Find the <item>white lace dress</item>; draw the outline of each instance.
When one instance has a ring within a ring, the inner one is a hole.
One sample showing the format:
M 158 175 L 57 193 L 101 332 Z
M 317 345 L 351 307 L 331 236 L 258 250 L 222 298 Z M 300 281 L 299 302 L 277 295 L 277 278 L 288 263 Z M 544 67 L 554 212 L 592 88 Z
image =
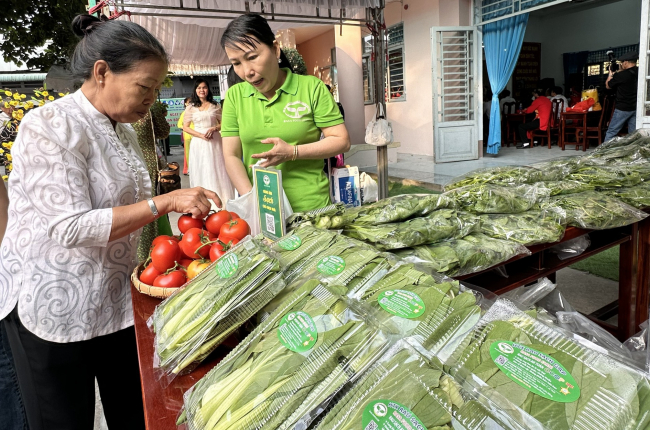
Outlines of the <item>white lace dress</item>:
M 189 159 L 190 170 L 189 174 L 191 187 L 199 186 L 217 193 L 223 202 L 224 208 L 227 201 L 234 198 L 234 188 L 226 171 L 220 133 L 216 130 L 209 141 L 205 139 L 194 136 L 190 148 Z M 221 108 L 211 103 L 209 108 L 203 112 L 198 107 L 190 106 L 186 109 L 184 117 L 184 126 L 194 122 L 194 130 L 200 133 L 205 133 L 208 129 L 217 125 L 221 120 Z

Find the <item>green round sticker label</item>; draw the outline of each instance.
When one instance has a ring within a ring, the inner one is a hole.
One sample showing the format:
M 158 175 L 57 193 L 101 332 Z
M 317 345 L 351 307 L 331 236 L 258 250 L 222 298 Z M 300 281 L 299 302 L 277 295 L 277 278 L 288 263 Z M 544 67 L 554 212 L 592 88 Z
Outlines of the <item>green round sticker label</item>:
M 220 258 L 215 266 L 215 269 L 219 277 L 223 279 L 232 277 L 237 271 L 239 267 L 237 254 L 232 253 L 228 253 Z
M 289 251 L 295 250 L 295 249 L 299 248 L 302 244 L 301 238 L 295 235 L 291 235 L 291 236 L 283 238 L 278 242 L 278 246 L 283 249 Z
M 283 346 L 292 351 L 300 353 L 308 351 L 316 344 L 318 337 L 316 326 L 312 318 L 307 313 L 300 311 L 287 313 L 281 320 L 277 330 L 277 334 L 280 341 Z
M 386 311 L 394 315 L 406 318 L 416 318 L 424 314 L 425 308 L 425 304 L 421 298 L 416 294 L 412 292 L 398 289 L 399 290 L 390 290 L 383 292 L 379 295 L 378 301 L 381 307 Z
M 567 403 L 576 401 L 580 396 L 580 389 L 577 383 L 570 373 L 555 359 L 530 347 L 510 341 L 496 341 L 491 344 L 490 349 L 491 358 L 499 369 L 507 376 L 516 383 L 537 395 L 553 401 Z
M 322 273 L 329 276 L 340 274 L 345 268 L 345 261 L 341 257 L 337 256 L 327 256 L 320 260 L 317 266 L 317 270 Z
M 362 417 L 362 429 L 383 430 L 426 430 L 427 428 L 410 409 L 396 402 L 388 400 L 377 400 L 369 403 L 364 410 Z

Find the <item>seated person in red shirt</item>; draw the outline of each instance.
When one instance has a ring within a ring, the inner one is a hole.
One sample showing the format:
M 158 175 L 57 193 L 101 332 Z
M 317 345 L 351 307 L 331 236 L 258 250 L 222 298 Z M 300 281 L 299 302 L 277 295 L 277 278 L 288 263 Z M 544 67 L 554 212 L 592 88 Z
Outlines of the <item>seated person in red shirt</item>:
M 536 113 L 535 119 L 531 122 L 520 124 L 518 128 L 521 141 L 517 146 L 518 149 L 529 148 L 532 146 L 531 137 L 534 130 L 540 130 L 545 131 L 549 125 L 549 121 L 552 109 L 551 101 L 545 96 L 543 90 L 537 89 L 532 92 L 534 101 L 524 112 L 528 114 L 532 113 Z

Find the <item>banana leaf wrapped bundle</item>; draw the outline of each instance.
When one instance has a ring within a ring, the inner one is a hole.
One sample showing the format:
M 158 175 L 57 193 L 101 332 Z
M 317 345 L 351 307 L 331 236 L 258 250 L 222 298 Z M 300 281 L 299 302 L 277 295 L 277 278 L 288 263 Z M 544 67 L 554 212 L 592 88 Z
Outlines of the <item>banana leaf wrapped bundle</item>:
M 390 338 L 375 325 L 363 317 L 368 313 L 360 303 L 347 300 L 338 294 L 346 291 L 333 286 L 325 287 L 317 280 L 310 280 L 286 300 L 283 305 L 241 342 L 232 352 L 184 395 L 184 412 L 178 422 L 186 421 L 190 430 L 261 430 L 292 429 L 299 421 L 315 419 L 321 407 L 346 384 L 353 382 L 389 348 Z
M 530 251 L 523 245 L 515 241 L 493 238 L 480 233 L 474 233 L 461 238 L 428 245 L 423 245 L 396 251 L 396 255 L 408 262 L 413 262 L 449 276 L 460 276 L 478 272 L 488 269 L 519 255 L 530 255 Z
M 190 371 L 231 334 L 253 316 L 284 288 L 285 284 L 280 272 L 278 261 L 259 244 L 252 240 L 246 240 L 238 245 L 189 282 L 185 288 L 175 293 L 157 306 L 149 322 L 155 333 L 155 350 L 154 365 L 169 381 L 182 372 Z
M 376 311 L 375 317 L 386 327 L 394 328 L 402 337 L 410 337 L 427 350 L 429 354 L 434 354 L 441 350 L 450 340 L 468 331 L 480 319 L 481 311 L 479 304 L 481 297 L 480 293 L 468 290 L 461 292 L 458 282 L 438 275 L 434 276 L 423 271 L 411 264 L 400 264 L 395 267 L 378 282 L 351 296 L 363 302 Z
M 450 377 L 443 373 L 437 360 L 429 361 L 423 358 L 405 342 L 400 341 L 356 384 L 349 391 L 319 423 L 315 430 L 402 429 L 417 429 L 440 430 L 452 428 L 452 410 L 463 407 L 464 401 L 460 386 Z
M 539 183 L 550 190 L 550 195 L 553 196 L 560 195 L 577 193 L 594 190 L 596 188 L 595 186 L 578 181 L 574 180 L 566 180 L 562 181 L 550 181 Z
M 648 383 L 643 374 L 576 340 L 571 333 L 551 327 L 522 312 L 511 301 L 499 299 L 483 317 L 470 334 L 460 342 L 445 365 L 450 367 L 449 373 L 466 388 L 471 389 L 487 404 L 497 404 L 503 414 L 528 429 L 568 430 L 572 429 L 609 430 L 634 428 L 633 423 L 647 425 L 648 411 L 640 409 L 642 404 L 647 408 Z
M 474 213 L 519 213 L 527 211 L 534 208 L 538 208 L 540 203 L 547 199 L 550 196 L 551 190 L 539 183 L 531 185 L 525 184 L 513 186 L 505 186 L 489 184 L 482 184 L 453 189 L 445 193 L 450 198 L 456 201 L 459 209 Z
M 625 226 L 639 221 L 645 218 L 647 214 L 626 204 L 615 198 L 600 192 L 594 191 L 555 197 L 551 200 L 550 205 L 556 205 L 566 212 L 568 224 L 587 229 L 607 229 Z
M 589 165 L 580 167 L 567 177 L 568 180 L 575 180 L 594 187 L 609 188 L 632 186 L 641 182 L 642 178 L 638 171 L 631 169 L 623 168 L 615 166 L 603 166 Z
M 535 244 L 558 242 L 563 237 L 565 230 L 565 225 L 566 220 L 562 212 L 557 210 L 557 208 L 552 208 L 552 210 L 531 211 L 519 214 L 486 214 L 480 216 L 480 232 L 490 237 L 504 240 L 513 241 L 527 246 Z
M 618 199 L 627 204 L 638 209 L 650 207 L 650 183 L 644 182 L 635 186 L 602 191 L 600 192 Z
M 344 229 L 344 235 L 367 242 L 382 250 L 389 250 L 410 247 L 426 243 L 431 243 L 455 237 L 462 237 L 478 229 L 478 219 L 470 214 L 465 214 L 452 209 L 440 209 L 425 217 L 412 219 L 401 223 L 389 224 L 374 226 L 362 226 L 352 225 Z
M 352 225 L 363 225 L 370 226 L 402 221 L 417 216 L 424 216 L 438 209 L 452 207 L 453 201 L 439 194 L 407 194 L 390 197 L 364 206 L 345 209 L 335 214 L 326 213 L 316 216 L 312 221 L 317 228 L 337 229 Z

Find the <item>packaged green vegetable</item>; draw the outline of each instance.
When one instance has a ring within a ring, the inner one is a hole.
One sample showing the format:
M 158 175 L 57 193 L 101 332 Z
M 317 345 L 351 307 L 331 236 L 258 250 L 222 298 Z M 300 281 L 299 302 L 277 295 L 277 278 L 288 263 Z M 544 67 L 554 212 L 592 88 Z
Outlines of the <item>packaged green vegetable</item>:
M 442 372 L 440 366 L 423 358 L 405 342 L 400 341 L 385 354 L 381 359 L 334 407 L 317 426 L 315 430 L 402 429 L 450 429 L 452 425 L 452 411 L 463 406 L 464 402 L 460 386 L 451 378 Z
M 644 182 L 640 184 L 632 187 L 621 188 L 601 191 L 602 193 L 618 199 L 629 205 L 638 209 L 650 207 L 650 183 Z
M 439 194 L 409 194 L 390 197 L 364 206 L 349 208 L 335 214 L 325 213 L 314 218 L 313 222 L 316 227 L 320 228 L 337 229 L 352 225 L 372 226 L 406 220 L 415 216 L 419 217 L 424 216 L 438 209 L 452 207 L 453 201 Z
M 380 280 L 371 286 L 351 296 L 365 303 L 376 311 L 375 316 L 385 326 L 395 329 L 403 337 L 408 337 L 426 350 L 428 354 L 435 354 L 460 333 L 464 333 L 477 322 L 481 314 L 479 303 L 481 299 L 481 293 L 460 288 L 458 282 L 435 274 L 429 274 L 411 264 L 398 264 Z
M 565 219 L 562 213 L 556 209 L 555 210 L 531 211 L 519 214 L 488 214 L 480 216 L 480 229 L 483 234 L 495 238 L 517 242 L 524 245 L 528 245 L 557 242 L 563 237 L 565 229 L 564 225 Z
M 645 218 L 647 214 L 626 204 L 615 198 L 599 192 L 592 191 L 581 193 L 555 197 L 551 199 L 550 204 L 555 205 L 566 211 L 568 224 L 571 225 L 588 229 L 607 229 L 619 227 L 635 223 Z
M 579 168 L 569 175 L 567 179 L 578 181 L 590 186 L 611 188 L 627 186 L 632 186 L 642 181 L 641 177 L 637 171 L 630 169 L 625 169 L 614 166 L 601 166 L 589 165 Z
M 538 207 L 539 204 L 550 196 L 550 189 L 539 184 L 529 185 L 525 184 L 513 186 L 505 186 L 490 184 L 482 184 L 463 187 L 452 190 L 445 193 L 452 199 L 456 201 L 459 209 L 474 213 L 520 213 Z
M 361 226 L 353 225 L 346 228 L 343 232 L 349 236 L 372 244 L 381 250 L 390 250 L 414 246 L 426 243 L 431 243 L 455 237 L 462 237 L 478 229 L 478 219 L 468 214 L 463 214 L 451 209 L 440 209 L 423 218 L 415 218 L 401 223 L 389 224 L 377 226 Z
M 608 152 L 616 148 L 624 147 L 635 144 L 638 142 L 647 142 L 648 137 L 639 130 L 638 130 L 633 133 L 623 137 L 614 138 L 609 141 L 605 142 L 597 147 L 591 154 L 597 154 L 601 152 Z
M 332 246 L 336 240 L 338 233 L 333 231 L 318 229 L 308 224 L 303 224 L 298 227 L 273 244 L 270 248 L 277 254 L 280 265 L 283 269 L 284 278 L 287 283 L 290 283 L 305 270 L 313 265 L 315 260 L 320 253 Z
M 309 263 L 302 266 L 302 272 L 292 278 L 291 282 L 268 303 L 260 313 L 259 319 L 262 320 L 272 313 L 284 300 L 305 282 L 310 279 L 316 279 L 327 285 L 336 285 L 346 287 L 350 292 L 362 288 L 367 284 L 372 284 L 382 277 L 398 260 L 391 254 L 378 252 L 374 247 L 342 235 L 338 234 L 330 246 L 309 258 Z
M 184 413 L 180 421 L 186 420 L 190 430 L 228 430 L 292 429 L 299 422 L 311 422 L 333 396 L 346 384 L 353 382 L 387 350 L 391 341 L 377 326 L 368 320 L 363 305 L 345 299 L 337 293 L 346 290 L 324 286 L 315 279 L 306 283 L 287 300 L 184 396 Z
M 155 349 L 154 366 L 170 380 L 183 371 L 187 372 L 200 362 L 234 331 L 252 317 L 276 295 L 284 288 L 285 284 L 279 271 L 278 261 L 256 242 L 251 240 L 246 240 L 238 245 L 190 282 L 183 288 L 157 306 L 150 320 L 150 324 L 155 332 Z
M 589 164 L 610 165 L 626 165 L 640 162 L 644 162 L 650 158 L 650 138 L 646 137 L 628 145 L 609 148 L 593 152 L 584 158 L 584 161 Z
M 493 238 L 480 233 L 473 233 L 463 238 L 450 240 L 429 245 L 422 245 L 397 251 L 396 254 L 401 258 L 407 261 L 419 264 L 450 276 L 460 276 L 482 271 L 509 260 L 517 255 L 530 255 L 530 251 L 524 246 L 514 241 Z
M 580 162 L 583 157 L 577 156 L 573 157 L 564 157 L 552 160 L 535 163 L 530 165 L 530 167 L 534 168 L 535 175 L 529 175 L 529 179 L 528 183 L 532 183 L 542 181 L 546 182 L 551 181 L 559 181 L 566 180 L 566 177 L 580 166 Z
M 590 430 L 627 429 L 640 415 L 639 384 L 644 385 L 643 374 L 596 351 L 583 346 L 564 331 L 552 328 L 521 311 L 511 301 L 499 299 L 458 347 L 446 364 L 451 366 L 450 373 L 455 379 L 478 394 L 480 398 L 498 405 L 504 414 L 526 428 L 557 430 L 581 429 Z
M 526 166 L 501 166 L 499 167 L 481 168 L 459 176 L 454 179 L 444 187 L 445 191 L 449 191 L 458 188 L 474 185 L 486 184 L 509 185 L 527 183 L 531 172 L 534 168 Z
M 550 181 L 539 183 L 550 190 L 550 195 L 553 196 L 560 195 L 577 193 L 581 192 L 594 190 L 595 186 L 578 181 L 574 180 L 563 180 L 559 181 Z
M 346 210 L 346 205 L 342 203 L 338 203 L 307 212 L 297 212 L 291 215 L 287 220 L 287 225 L 288 229 L 293 229 L 303 224 L 314 224 L 321 217 L 330 217 L 343 214 Z

